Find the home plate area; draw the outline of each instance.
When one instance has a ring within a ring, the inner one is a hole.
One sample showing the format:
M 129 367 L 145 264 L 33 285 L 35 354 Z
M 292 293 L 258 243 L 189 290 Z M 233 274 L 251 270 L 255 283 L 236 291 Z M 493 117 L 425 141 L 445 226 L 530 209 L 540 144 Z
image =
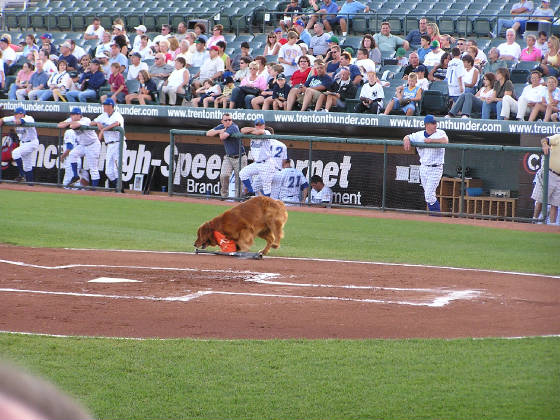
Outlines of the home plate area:
M 145 337 L 293 338 L 440 337 L 540 335 L 559 333 L 558 277 L 394 264 L 276 258 L 266 258 L 262 261 L 233 259 L 229 257 L 168 252 L 40 249 L 0 246 L 0 266 L 3 274 L 0 284 L 0 330 L 57 334 Z

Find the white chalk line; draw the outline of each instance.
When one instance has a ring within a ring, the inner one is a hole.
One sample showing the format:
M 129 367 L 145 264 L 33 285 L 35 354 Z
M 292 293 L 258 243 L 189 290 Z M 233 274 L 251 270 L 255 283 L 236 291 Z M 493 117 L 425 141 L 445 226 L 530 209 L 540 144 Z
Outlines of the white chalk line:
M 404 263 L 397 263 L 351 260 L 329 259 L 294 257 L 283 257 L 265 256 L 266 259 L 300 260 L 305 261 L 332 262 L 355 264 L 378 265 L 418 268 L 425 268 L 460 271 L 469 271 L 499 274 L 538 277 L 560 279 L 560 275 L 551 275 L 536 273 L 532 273 L 508 271 L 484 269 L 443 266 Z M 175 251 L 162 251 L 140 250 L 112 249 L 99 249 L 77 248 L 63 248 L 63 249 L 75 251 L 121 252 L 142 253 L 167 254 L 190 255 L 198 255 L 193 252 Z
M 263 296 L 283 298 L 330 300 L 350 301 L 368 303 L 400 304 L 404 305 L 438 307 L 444 306 L 455 300 L 462 299 L 470 300 L 480 295 L 481 291 L 473 290 L 452 291 L 448 290 L 423 288 L 404 288 L 373 286 L 317 284 L 273 281 L 269 279 L 279 277 L 280 273 L 259 273 L 247 271 L 219 270 L 184 268 L 156 267 L 146 266 L 130 266 L 81 264 L 77 264 L 58 266 L 45 266 L 30 264 L 19 261 L 13 261 L 0 259 L 0 263 L 4 263 L 19 266 L 25 266 L 34 268 L 51 270 L 55 269 L 82 268 L 127 268 L 157 270 L 174 270 L 196 272 L 198 271 L 240 274 L 249 274 L 252 276 L 246 279 L 239 275 L 244 281 L 277 286 L 334 288 L 353 289 L 381 290 L 415 292 L 424 292 L 438 294 L 443 294 L 443 296 L 437 297 L 430 303 L 405 301 L 399 301 L 376 299 L 362 299 L 338 297 L 286 295 L 274 295 L 253 293 L 244 295 L 251 296 Z M 235 292 L 212 292 L 215 294 L 244 294 Z M 44 294 L 59 294 L 63 292 L 40 292 Z M 90 296 L 85 293 L 80 296 Z M 107 295 L 105 297 L 109 298 L 114 296 Z M 151 300 L 165 300 L 159 298 Z M 0 291 L 12 291 L 0 289 Z M 126 299 L 131 297 L 122 297 Z
M 365 299 L 343 297 L 290 295 L 267 293 L 216 291 L 211 290 L 205 291 L 200 291 L 183 296 L 173 297 L 165 297 L 122 295 L 110 295 L 89 293 L 67 292 L 48 291 L 6 288 L 0 288 L 0 292 L 9 293 L 21 293 L 51 295 L 81 297 L 88 297 L 112 299 L 142 300 L 153 301 L 180 302 L 188 302 L 201 297 L 211 295 L 227 295 L 238 296 L 267 297 L 289 299 L 322 300 L 333 301 L 340 301 L 366 303 L 391 304 L 414 306 L 442 307 L 448 304 L 452 301 L 460 299 L 471 299 L 479 295 L 479 291 L 470 291 L 472 290 L 451 292 L 445 296 L 437 297 L 431 302 L 418 302 L 391 300 L 375 299 L 363 298 Z

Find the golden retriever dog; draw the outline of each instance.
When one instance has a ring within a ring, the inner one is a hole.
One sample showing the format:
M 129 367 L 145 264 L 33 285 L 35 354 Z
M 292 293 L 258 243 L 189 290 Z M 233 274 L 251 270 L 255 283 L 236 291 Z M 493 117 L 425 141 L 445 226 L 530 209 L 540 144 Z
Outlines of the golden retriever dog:
M 271 247 L 277 249 L 280 245 L 280 241 L 283 237 L 283 229 L 288 217 L 287 211 L 283 202 L 264 196 L 258 196 L 239 204 L 200 226 L 197 235 L 197 239 L 193 246 L 203 249 L 209 246 L 215 246 L 219 245 L 214 235 L 214 231 L 220 232 L 235 243 L 239 251 L 248 251 L 252 245 L 256 236 L 266 240 L 266 246 L 259 252 L 263 255 L 267 254 Z

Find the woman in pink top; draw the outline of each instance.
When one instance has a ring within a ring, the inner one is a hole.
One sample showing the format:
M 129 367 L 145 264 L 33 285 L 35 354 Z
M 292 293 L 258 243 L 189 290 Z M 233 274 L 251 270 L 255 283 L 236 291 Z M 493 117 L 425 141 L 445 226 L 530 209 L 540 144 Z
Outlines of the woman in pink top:
M 34 65 L 28 62 L 25 62 L 21 70 L 17 73 L 16 80 L 10 87 L 8 97 L 11 100 L 17 100 L 16 94 L 16 90 L 25 88 L 30 79 L 32 74 L 34 70 Z
M 241 81 L 240 86 L 236 87 L 232 92 L 230 102 L 230 109 L 243 107 L 247 109 L 252 109 L 251 100 L 263 90 L 267 89 L 267 78 L 258 74 L 259 68 L 259 62 L 254 61 L 249 64 L 250 73 Z
M 220 41 L 224 41 L 225 43 L 225 38 L 223 35 L 223 25 L 220 24 L 214 25 L 213 30 L 213 34 L 208 40 L 206 46 L 208 50 L 211 46 L 216 45 L 216 43 Z
M 536 37 L 533 35 L 527 35 L 526 39 L 527 43 L 527 47 L 521 51 L 520 61 L 531 61 L 538 62 L 542 59 L 542 54 L 541 50 L 535 47 L 536 41 Z

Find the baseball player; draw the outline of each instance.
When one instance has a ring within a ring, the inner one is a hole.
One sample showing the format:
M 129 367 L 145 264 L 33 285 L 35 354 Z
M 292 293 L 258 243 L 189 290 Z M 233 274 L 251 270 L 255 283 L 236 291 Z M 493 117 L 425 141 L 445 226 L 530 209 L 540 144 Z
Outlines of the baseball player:
M 0 126 L 5 122 L 12 122 L 16 125 L 15 129 L 20 141 L 20 146 L 12 150 L 12 159 L 16 162 L 18 169 L 20 175 L 15 180 L 19 182 L 25 181 L 28 182 L 33 182 L 33 170 L 35 158 L 35 153 L 40 145 L 35 127 L 26 125 L 35 122 L 33 117 L 26 115 L 26 110 L 22 107 L 17 107 L 14 111 L 14 115 L 0 119 Z
M 560 133 L 550 137 L 542 138 L 541 141 L 542 149 L 545 155 L 550 154 L 549 163 L 548 201 L 550 205 L 550 210 L 549 219 L 551 223 L 555 223 L 558 215 L 558 207 L 560 204 Z M 543 187 L 542 182 L 543 174 L 541 169 L 537 175 L 536 183 L 531 197 L 535 200 L 534 219 L 540 215 L 542 209 L 543 195 Z
M 425 200 L 430 211 L 435 212 L 440 212 L 440 204 L 437 200 L 436 191 L 442 177 L 445 152 L 445 148 L 428 148 L 416 147 L 420 158 L 420 176 L 421 184 L 424 190 Z M 419 131 L 406 136 L 403 139 L 404 150 L 409 152 L 412 142 L 431 144 L 433 143 L 446 144 L 449 142 L 447 135 L 443 130 L 437 128 L 437 123 L 433 115 L 427 115 L 424 119 L 425 131 Z
M 81 127 L 86 127 L 91 125 L 91 120 L 83 116 L 80 107 L 74 107 L 70 113 L 70 117 L 62 122 L 58 123 L 58 128 L 70 128 L 65 134 L 65 151 L 61 156 L 62 163 L 68 156 L 68 163 L 71 169 L 72 176 L 65 186 L 71 186 L 80 180 L 78 169 L 80 159 L 85 156 L 86 165 L 89 169 L 91 177 L 91 185 L 95 187 L 99 186 L 100 175 L 99 172 L 99 161 L 101 145 L 95 130 L 80 130 Z M 71 140 L 75 135 L 75 144 L 73 145 Z M 65 171 L 65 181 L 66 179 L 66 174 L 71 171 Z M 74 134 L 67 134 L 69 132 L 73 132 Z
M 277 169 L 279 171 L 283 169 L 284 161 L 288 158 L 287 151 L 287 146 L 282 142 L 276 139 L 270 139 L 270 148 L 271 152 L 270 153 Z
M 291 161 L 288 159 L 283 159 L 283 169 L 275 174 L 272 180 L 272 189 L 271 198 L 281 200 L 289 205 L 293 205 L 296 203 L 302 203 L 306 200 L 309 190 L 309 184 L 303 173 L 299 170 L 291 166 Z
M 99 131 L 98 136 L 100 141 L 103 138 L 107 147 L 106 153 L 105 172 L 109 182 L 109 188 L 116 188 L 118 173 L 119 149 L 119 145 L 120 133 L 116 131 L 108 131 L 119 126 L 124 128 L 124 120 L 121 114 L 115 110 L 115 103 L 113 99 L 107 98 L 103 103 L 103 108 L 104 112 L 94 119 L 90 125 L 97 125 Z M 123 156 L 126 149 L 126 143 L 123 139 Z
M 267 196 L 271 195 L 271 186 L 272 178 L 277 171 L 274 161 L 271 155 L 270 139 L 253 139 L 256 140 L 253 144 L 258 145 L 258 153 L 254 157 L 255 161 L 243 168 L 240 172 L 240 178 L 247 190 L 249 196 L 255 194 L 251 180 L 252 176 L 258 176 L 262 181 L 262 190 L 258 191 Z M 272 134 L 265 127 L 265 122 L 263 118 L 259 118 L 254 121 L 254 127 L 244 127 L 240 130 L 243 134 L 266 135 Z
M 313 175 L 310 180 L 310 184 L 312 188 L 310 200 L 312 204 L 319 205 L 325 207 L 329 207 L 332 201 L 333 195 L 332 191 L 329 187 L 325 185 L 322 179 L 319 175 Z

